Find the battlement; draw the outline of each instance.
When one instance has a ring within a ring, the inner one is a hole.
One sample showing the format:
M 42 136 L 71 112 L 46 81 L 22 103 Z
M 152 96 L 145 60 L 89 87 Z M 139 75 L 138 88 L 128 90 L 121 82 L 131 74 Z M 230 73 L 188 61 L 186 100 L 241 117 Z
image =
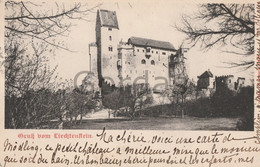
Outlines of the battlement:
M 245 80 L 245 78 L 243 77 L 238 77 L 238 80 Z
M 221 76 L 216 76 L 216 79 L 220 79 L 233 78 L 235 76 L 233 75 L 223 75 Z
M 118 45 L 118 49 L 131 49 L 134 47 L 132 45 L 125 42 L 120 41 Z

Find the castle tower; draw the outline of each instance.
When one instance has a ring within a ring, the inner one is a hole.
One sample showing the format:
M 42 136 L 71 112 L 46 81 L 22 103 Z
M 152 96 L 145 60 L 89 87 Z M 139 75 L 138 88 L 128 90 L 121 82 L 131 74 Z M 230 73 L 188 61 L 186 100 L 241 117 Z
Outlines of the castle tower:
M 185 48 L 179 48 L 176 52 L 176 54 L 171 54 L 169 57 L 169 73 L 170 85 L 177 84 L 183 84 L 187 78 L 187 74 L 186 65 L 184 59 L 184 55 L 187 51 L 187 49 Z
M 115 11 L 102 10 L 98 10 L 97 12 L 96 27 L 96 33 L 97 55 L 97 69 L 99 81 L 99 86 L 102 87 L 102 84 L 105 83 L 111 86 L 112 86 L 119 82 L 117 67 L 118 53 L 117 46 L 119 42 L 119 29 L 117 17 Z
M 96 75 L 98 74 L 97 67 L 97 47 L 96 42 L 92 42 L 94 43 L 90 43 L 89 46 L 89 50 L 90 66 L 90 72 L 94 73 Z

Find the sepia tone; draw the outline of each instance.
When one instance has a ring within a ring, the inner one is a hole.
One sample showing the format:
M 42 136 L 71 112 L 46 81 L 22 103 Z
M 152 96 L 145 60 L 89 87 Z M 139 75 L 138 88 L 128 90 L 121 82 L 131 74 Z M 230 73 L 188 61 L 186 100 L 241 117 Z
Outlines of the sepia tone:
M 186 62 L 190 50 L 201 42 L 201 49 L 209 50 L 218 45 L 230 45 L 236 47 L 225 51 L 238 55 L 242 54 L 246 57 L 253 56 L 254 34 L 254 4 L 203 4 L 198 8 L 204 11 L 198 18 L 220 25 L 220 30 L 210 29 L 212 27 L 197 29 L 187 17 L 183 16 L 183 22 L 175 27 L 179 32 L 188 36 L 188 40 L 183 39 L 182 44 L 177 47 L 170 42 L 147 37 L 129 36 L 127 40 L 122 40 L 120 33 L 128 30 L 121 28 L 118 13 L 114 10 L 103 9 L 102 4 L 89 7 L 76 2 L 71 8 L 67 8 L 62 4 L 53 7 L 54 12 L 50 13 L 44 10 L 40 12 L 35 11 L 33 7 L 38 7 L 42 5 L 26 2 L 5 1 L 6 14 L 5 19 L 5 51 L 6 55 L 5 66 L 5 129 L 101 129 L 105 127 L 109 129 L 183 130 L 253 130 L 254 102 L 253 104 L 254 92 L 253 83 L 250 78 L 239 76 L 235 77 L 233 73 L 220 75 L 214 73 L 209 69 L 201 69 L 206 72 L 197 74 L 197 81 L 190 77 L 187 69 L 192 70 Z M 75 84 L 79 81 L 76 76 L 60 83 L 56 71 L 57 67 L 51 68 L 48 54 L 56 56 L 59 49 L 73 52 L 61 37 L 70 36 L 69 31 L 71 27 L 70 20 L 84 20 L 91 12 L 96 14 L 95 27 L 91 33 L 95 35 L 96 40 L 86 44 L 88 48 L 88 62 L 89 71 L 77 71 L 85 75 L 80 85 Z M 245 70 L 252 70 L 253 62 L 246 60 L 240 61 L 234 58 L 229 67 L 240 67 Z M 63 22 L 64 17 L 68 20 Z

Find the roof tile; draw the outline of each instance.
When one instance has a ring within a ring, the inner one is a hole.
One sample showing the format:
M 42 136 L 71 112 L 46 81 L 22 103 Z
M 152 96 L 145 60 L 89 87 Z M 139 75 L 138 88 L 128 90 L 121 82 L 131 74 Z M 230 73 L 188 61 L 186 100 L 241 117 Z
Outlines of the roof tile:
M 119 29 L 118 22 L 117 18 L 116 13 L 115 11 L 110 11 L 101 9 L 100 12 L 101 27 L 102 26 L 106 26 L 115 28 Z
M 204 78 L 213 77 L 213 73 L 212 75 L 211 71 L 208 70 L 206 71 L 202 74 L 198 77 L 200 78 Z
M 137 37 L 131 37 L 128 39 L 128 43 L 133 45 L 145 47 L 151 47 L 163 49 L 169 50 L 176 51 L 176 50 L 173 45 L 169 42 L 155 40 L 143 38 Z

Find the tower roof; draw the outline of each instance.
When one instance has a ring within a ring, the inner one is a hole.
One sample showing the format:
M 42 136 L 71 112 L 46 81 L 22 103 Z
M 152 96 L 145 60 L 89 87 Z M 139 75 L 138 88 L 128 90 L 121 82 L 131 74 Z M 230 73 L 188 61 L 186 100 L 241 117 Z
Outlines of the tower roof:
M 97 46 L 96 42 L 93 42 L 88 45 L 90 46 L 95 46 L 96 47 Z
M 213 74 L 208 70 L 206 71 L 202 74 L 199 76 L 197 77 L 200 78 L 204 78 L 213 77 Z
M 128 39 L 128 43 L 133 45 L 145 47 L 152 47 L 162 49 L 176 51 L 176 50 L 173 45 L 169 42 L 155 40 L 143 38 L 137 37 L 131 37 Z
M 100 9 L 98 12 L 99 12 L 100 22 L 101 20 L 101 26 L 104 26 L 111 27 L 119 29 L 118 22 L 117 18 L 116 13 L 115 11 L 112 11 Z

